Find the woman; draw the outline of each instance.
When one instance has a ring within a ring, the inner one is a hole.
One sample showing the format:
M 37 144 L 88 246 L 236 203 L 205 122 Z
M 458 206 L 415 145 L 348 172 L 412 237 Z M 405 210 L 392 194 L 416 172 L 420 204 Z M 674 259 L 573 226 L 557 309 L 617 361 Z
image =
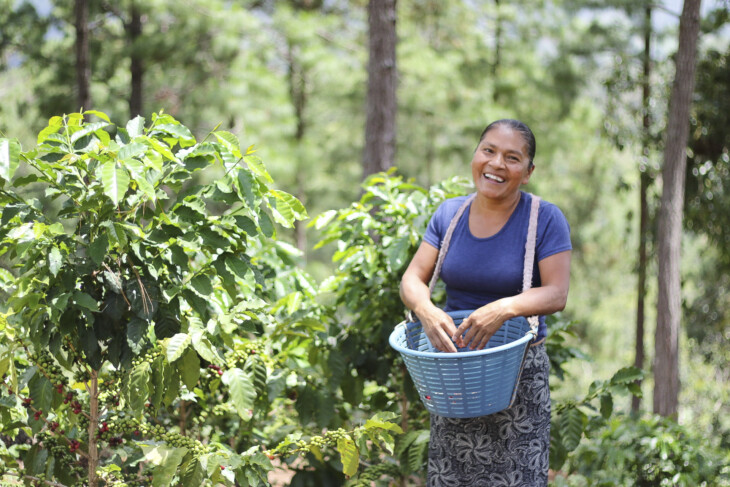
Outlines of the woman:
M 569 285 L 571 247 L 568 222 L 555 205 L 542 201 L 539 208 L 534 270 L 531 289 L 521 293 L 527 224 L 532 196 L 520 190 L 533 174 L 536 145 L 534 135 L 524 123 L 514 120 L 499 120 L 488 125 L 482 134 L 471 163 L 476 195 L 456 224 L 440 275 L 446 285 L 447 301 L 445 311 L 432 304 L 427 283 L 433 274 L 442 240 L 449 224 L 466 197 L 447 200 L 437 210 L 428 226 L 424 239 L 404 274 L 401 283 L 401 297 L 405 305 L 417 315 L 430 342 L 442 352 L 456 352 L 456 346 L 481 349 L 506 320 L 514 317 L 540 315 L 538 335 L 529 349 L 515 402 L 509 409 L 491 415 L 468 419 L 451 419 L 432 414 L 428 472 L 428 486 L 532 486 L 547 485 L 550 426 L 549 364 L 544 345 L 546 330 L 544 315 L 562 310 L 566 303 Z M 457 328 L 446 311 L 475 309 Z

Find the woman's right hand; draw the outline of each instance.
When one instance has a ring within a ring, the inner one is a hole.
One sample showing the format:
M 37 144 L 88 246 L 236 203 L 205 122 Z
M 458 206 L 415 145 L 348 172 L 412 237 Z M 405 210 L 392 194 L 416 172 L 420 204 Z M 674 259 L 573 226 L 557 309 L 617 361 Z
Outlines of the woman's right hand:
M 421 322 L 424 331 L 433 346 L 437 349 L 443 352 L 458 352 L 451 338 L 456 331 L 456 327 L 451 317 L 441 309 L 432 304 L 424 309 L 420 309 L 414 312 Z
M 406 270 L 401 281 L 400 294 L 405 305 L 414 312 L 422 324 L 423 330 L 433 346 L 440 351 L 449 352 L 456 352 L 457 350 L 451 338 L 456 331 L 455 324 L 449 315 L 432 303 L 428 284 L 434 271 L 438 255 L 438 249 L 427 243 L 422 242 Z

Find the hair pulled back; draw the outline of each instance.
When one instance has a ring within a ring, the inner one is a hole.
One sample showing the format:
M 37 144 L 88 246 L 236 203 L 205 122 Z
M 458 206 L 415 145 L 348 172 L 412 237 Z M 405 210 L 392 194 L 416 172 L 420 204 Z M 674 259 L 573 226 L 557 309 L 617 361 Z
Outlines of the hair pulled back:
M 480 137 L 479 144 L 483 140 L 487 133 L 499 126 L 503 126 L 519 132 L 528 148 L 529 163 L 529 167 L 534 166 L 534 159 L 536 152 L 536 140 L 534 135 L 530 128 L 523 122 L 515 119 L 501 119 L 492 122 L 485 128 Z

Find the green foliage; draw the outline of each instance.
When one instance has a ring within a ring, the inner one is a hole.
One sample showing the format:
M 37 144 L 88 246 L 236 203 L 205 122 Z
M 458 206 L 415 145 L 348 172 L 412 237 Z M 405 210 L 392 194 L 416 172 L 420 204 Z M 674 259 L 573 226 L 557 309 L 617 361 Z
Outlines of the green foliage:
M 594 438 L 581 444 L 572 456 L 567 466 L 567 480 L 559 481 L 555 485 L 588 486 L 698 486 L 702 485 L 723 486 L 730 485 L 730 457 L 726 450 L 718 450 L 711 447 L 703 436 L 668 419 L 651 416 L 637 420 L 626 417 L 616 416 L 597 432 Z
M 274 456 L 302 453 L 285 449 L 293 436 L 301 438 L 313 414 L 324 427 L 343 421 L 334 412 L 335 397 L 326 382 L 341 365 L 335 349 L 326 346 L 322 310 L 314 303 L 315 287 L 306 275 L 292 267 L 297 255 L 287 244 L 275 240 L 276 224 L 289 227 L 307 215 L 300 201 L 273 186 L 273 179 L 251 149 L 242 150 L 234 134 L 217 130 L 200 142 L 172 116 L 155 113 L 148 124 L 140 117 L 116 127 L 104 113 L 92 111 L 51 118 L 34 149 L 22 152 L 16 140 L 2 139 L 0 254 L 11 267 L 2 273 L 1 287 L 6 296 L 0 330 L 9 340 L 0 341 L 0 398 L 0 426 L 4 435 L 33 437 L 33 446 L 0 451 L 9 475 L 56 480 L 65 484 L 102 481 L 113 485 L 154 480 L 151 485 L 263 484 Z M 355 474 L 368 445 L 381 444 L 391 450 L 398 427 L 381 414 L 352 431 L 339 432 L 333 445 L 346 475 Z M 44 199 L 28 197 L 29 186 Z M 265 444 L 282 444 L 264 454 Z M 270 419 L 272 410 L 287 412 Z
M 590 437 L 611 418 L 615 415 L 614 406 L 615 396 L 632 394 L 641 396 L 641 391 L 637 381 L 644 377 L 644 372 L 634 367 L 626 367 L 619 369 L 609 380 L 597 380 L 592 383 L 584 397 L 577 400 L 571 400 L 563 402 L 553 402 L 551 424 L 550 467 L 554 470 L 559 471 L 569 456 L 580 444 L 584 437 Z
M 333 294 L 335 305 L 339 306 L 342 334 L 340 338 L 347 362 L 353 366 L 364 379 L 375 379 L 382 384 L 386 383 L 392 371 L 395 356 L 388 346 L 387 340 L 395 324 L 403 320 L 404 308 L 399 296 L 399 286 L 402 273 L 419 245 L 430 216 L 444 199 L 465 193 L 468 187 L 464 180 L 456 179 L 435 186 L 428 191 L 391 173 L 373 175 L 363 183 L 364 192 L 359 202 L 343 210 L 326 212 L 314 218 L 310 225 L 323 232 L 317 247 L 335 243 L 337 248 L 332 259 L 337 266 L 334 276 L 323 283 L 323 291 Z

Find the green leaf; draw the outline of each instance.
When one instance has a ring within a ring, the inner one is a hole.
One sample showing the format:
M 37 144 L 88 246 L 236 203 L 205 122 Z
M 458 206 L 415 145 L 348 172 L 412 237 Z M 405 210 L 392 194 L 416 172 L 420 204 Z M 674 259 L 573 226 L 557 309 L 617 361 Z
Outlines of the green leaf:
M 213 132 L 214 136 L 230 151 L 232 152 L 234 156 L 238 158 L 242 157 L 240 150 L 240 144 L 238 138 L 233 134 L 229 132 L 225 131 L 217 131 Z
M 43 448 L 39 445 L 33 445 L 28 452 L 24 459 L 24 469 L 26 474 L 33 475 L 44 473 L 47 465 L 49 451 L 45 448 Z
M 426 453 L 428 449 L 428 443 L 424 442 L 414 441 L 408 450 L 408 465 L 412 472 L 418 472 L 422 470 L 426 459 Z
M 250 236 L 254 236 L 258 234 L 258 231 L 255 222 L 250 218 L 246 216 L 237 215 L 233 217 L 236 222 L 237 226 Z
M 187 333 L 178 333 L 170 338 L 167 344 L 167 348 L 166 353 L 168 362 L 172 363 L 182 356 L 182 355 L 190 344 L 191 338 Z
M 89 310 L 93 312 L 99 311 L 98 305 L 97 301 L 87 294 L 78 290 L 73 293 L 73 302 L 78 306 Z
M 108 115 L 100 111 L 94 110 L 87 110 L 82 113 L 85 115 L 93 115 L 107 122 L 110 122 Z
M 275 190 L 270 191 L 277 199 L 286 203 L 293 213 L 296 219 L 303 219 L 307 218 L 307 214 L 306 210 L 304 206 L 297 198 L 290 194 L 283 191 Z
M 18 168 L 21 150 L 19 142 L 15 139 L 0 138 L 0 180 L 10 181 Z
M 248 263 L 243 259 L 238 257 L 232 256 L 228 256 L 225 260 L 225 264 L 228 269 L 236 276 L 241 279 L 245 279 L 247 273 L 249 269 Z
M 366 430 L 367 429 L 376 428 L 383 429 L 396 432 L 397 433 L 403 433 L 402 429 L 398 424 L 385 420 L 383 416 L 379 413 L 373 417 L 367 420 L 364 426 Z
M 257 156 L 251 155 L 244 156 L 244 160 L 253 173 L 263 178 L 269 183 L 273 183 L 273 180 L 267 171 L 261 159 Z
M 188 128 L 183 125 L 179 124 L 161 124 L 153 126 L 155 131 L 163 131 L 174 136 L 184 140 L 191 140 L 194 138 L 192 134 Z
M 408 235 L 397 239 L 396 241 L 387 248 L 385 252 L 388 260 L 389 267 L 392 272 L 396 272 L 400 270 L 406 262 L 408 258 L 408 251 L 410 247 L 410 241 Z
M 134 318 L 127 324 L 127 334 L 126 336 L 128 345 L 134 354 L 139 354 L 145 341 L 149 324 L 147 321 L 138 318 Z
M 53 384 L 44 376 L 38 371 L 31 379 L 28 384 L 31 399 L 33 400 L 33 405 L 36 409 L 48 412 L 51 408 L 54 390 Z
M 137 116 L 126 124 L 126 129 L 128 134 L 130 138 L 133 138 L 143 134 L 145 120 L 142 116 Z
M 150 445 L 140 444 L 146 460 L 156 465 L 152 476 L 153 478 L 152 487 L 166 487 L 171 485 L 177 469 L 184 457 L 188 452 L 188 448 L 177 448 L 171 447 L 165 444 L 152 446 Z
M 108 237 L 106 232 L 102 232 L 88 245 L 87 250 L 88 255 L 97 266 L 101 265 L 106 257 L 109 245 Z
M 233 368 L 225 371 L 222 377 L 222 382 L 228 386 L 229 390 L 230 399 L 240 417 L 248 422 L 252 417 L 254 404 L 256 397 L 253 381 L 251 376 L 239 368 Z
M 206 332 L 199 319 L 192 317 L 189 320 L 189 332 L 191 336 L 193 347 L 200 356 L 207 361 L 219 365 L 224 365 L 224 361 L 219 355 L 207 336 L 206 337 Z
M 57 275 L 63 264 L 63 258 L 59 249 L 55 246 L 51 248 L 48 257 L 49 269 L 51 273 L 54 277 Z
M 343 467 L 343 473 L 350 477 L 356 474 L 359 466 L 359 452 L 355 443 L 349 435 L 343 438 L 339 438 L 337 442 L 337 449 L 340 454 Z
M 130 371 L 129 381 L 126 382 L 125 393 L 126 401 L 133 413 L 137 416 L 141 415 L 144 411 L 145 404 L 149 395 L 149 391 L 148 387 L 150 374 L 151 370 L 148 362 L 144 361 Z
M 600 396 L 600 410 L 601 414 L 604 419 L 609 419 L 613 411 L 613 397 L 609 394 L 604 394 Z
M 199 379 L 200 375 L 200 361 L 196 352 L 192 349 L 188 348 L 183 355 L 181 360 L 176 363 L 183 382 L 188 389 L 188 390 L 192 391 Z
M 75 132 L 71 135 L 70 140 L 72 144 L 85 136 L 90 134 L 111 124 L 107 122 L 94 122 L 86 124 L 79 130 Z
M 125 167 L 128 169 L 132 176 L 133 180 L 139 188 L 150 200 L 155 201 L 156 199 L 156 195 L 154 187 L 147 179 L 143 163 L 135 159 L 129 159 L 124 162 Z
M 190 283 L 191 287 L 199 294 L 205 297 L 209 296 L 213 294 L 213 288 L 211 282 L 211 278 L 208 276 L 203 274 L 199 274 L 192 279 Z
M 119 205 L 129 187 L 130 179 L 128 171 L 113 161 L 111 161 L 104 164 L 101 168 L 101 179 L 105 194 L 112 200 L 116 207 Z
M 146 145 L 137 142 L 133 142 L 128 144 L 121 147 L 117 153 L 117 157 L 121 160 L 125 160 L 130 159 L 144 155 L 147 149 Z
M 617 371 L 611 379 L 611 384 L 624 384 L 638 380 L 643 378 L 643 371 L 639 368 L 632 366 L 624 367 Z
M 240 168 L 238 171 L 238 175 L 237 179 L 239 188 L 249 208 L 253 209 L 257 207 L 256 201 L 256 197 L 258 193 L 258 185 L 254 177 L 251 172 L 244 168 Z
M 269 216 L 262 210 L 259 214 L 259 225 L 263 234 L 268 238 L 272 238 L 275 232 L 273 224 Z
M 200 463 L 197 459 L 193 459 L 185 464 L 181 469 L 181 485 L 188 486 L 193 486 L 204 485 L 204 477 L 205 473 Z
M 580 442 L 582 436 L 585 416 L 580 410 L 574 407 L 568 407 L 562 413 L 560 421 L 560 434 L 563 440 L 563 445 L 568 452 L 575 450 Z

